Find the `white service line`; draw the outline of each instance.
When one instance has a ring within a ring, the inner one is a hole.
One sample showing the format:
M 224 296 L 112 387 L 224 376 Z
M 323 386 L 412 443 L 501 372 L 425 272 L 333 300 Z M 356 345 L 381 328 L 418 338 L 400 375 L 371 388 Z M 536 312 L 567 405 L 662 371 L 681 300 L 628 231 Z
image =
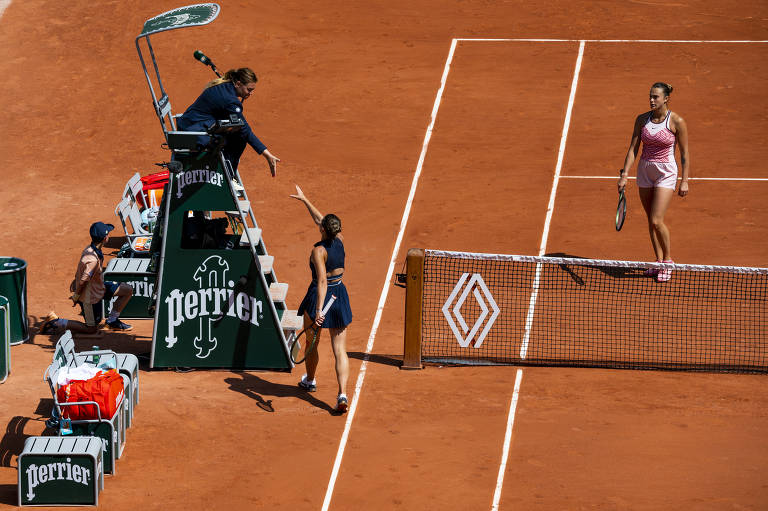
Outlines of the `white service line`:
M 768 181 L 768 178 L 730 178 L 708 177 L 689 177 L 689 180 L 702 181 Z M 564 175 L 559 177 L 562 179 L 607 179 L 618 180 L 618 176 L 578 176 Z M 633 176 L 629 176 L 628 179 L 637 179 Z M 682 179 L 679 176 L 678 180 Z
M 661 43 L 665 44 L 670 43 L 701 44 L 763 44 L 768 43 L 768 40 L 683 40 L 639 39 L 635 40 L 629 39 L 562 39 L 544 38 L 459 38 L 458 40 L 464 42 L 579 42 L 602 43 Z
M 554 208 L 556 195 L 564 158 L 565 149 L 578 82 L 584 51 L 585 41 L 580 41 L 579 49 L 573 76 L 568 104 L 563 126 L 555 171 L 543 229 L 542 237 L 538 256 L 543 256 L 546 252 L 546 248 L 549 230 Z M 537 263 L 527 315 L 524 336 L 521 344 L 520 359 L 526 359 L 530 333 L 534 317 L 535 307 L 539 290 L 541 263 Z
M 414 197 L 427 152 L 428 146 L 434 127 L 439 107 L 458 40 L 453 39 L 445 65 L 439 89 L 436 96 L 432 111 L 430 123 L 426 132 L 421 152 L 401 221 L 399 230 L 386 276 L 363 359 L 346 419 L 345 426 L 337 453 L 322 507 L 322 511 L 327 511 L 329 507 L 349 433 L 359 400 L 370 356 L 389 290 L 397 258 L 407 224 Z
M 497 482 L 493 498 L 492 511 L 498 511 L 501 494 L 508 456 L 511 443 L 511 439 L 516 409 L 519 397 L 519 392 L 523 373 L 523 369 L 518 369 L 516 375 L 513 393 L 508 416 L 502 456 L 501 462 L 497 478 Z

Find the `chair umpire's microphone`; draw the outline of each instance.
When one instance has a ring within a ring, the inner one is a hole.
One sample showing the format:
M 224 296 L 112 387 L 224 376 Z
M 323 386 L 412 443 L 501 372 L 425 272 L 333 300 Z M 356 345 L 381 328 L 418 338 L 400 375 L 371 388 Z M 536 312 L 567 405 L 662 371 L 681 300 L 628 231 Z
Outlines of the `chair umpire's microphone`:
M 221 77 L 220 73 L 217 71 L 216 67 L 212 61 L 202 52 L 198 50 L 193 52 L 193 57 L 205 65 L 211 67 L 218 77 Z

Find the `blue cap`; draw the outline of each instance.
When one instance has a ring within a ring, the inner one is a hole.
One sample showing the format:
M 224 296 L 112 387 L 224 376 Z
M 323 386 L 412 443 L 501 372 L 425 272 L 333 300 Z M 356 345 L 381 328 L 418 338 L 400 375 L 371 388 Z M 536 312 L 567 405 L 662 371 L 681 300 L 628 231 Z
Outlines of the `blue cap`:
M 114 225 L 101 222 L 96 222 L 91 225 L 90 230 L 90 234 L 91 238 L 100 240 L 105 238 L 110 231 L 114 229 Z

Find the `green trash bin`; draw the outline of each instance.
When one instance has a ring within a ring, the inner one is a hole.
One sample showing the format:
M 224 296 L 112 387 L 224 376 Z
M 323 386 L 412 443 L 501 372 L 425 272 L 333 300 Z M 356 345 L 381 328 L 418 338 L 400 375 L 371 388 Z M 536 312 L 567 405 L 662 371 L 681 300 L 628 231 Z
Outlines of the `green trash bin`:
M 0 383 L 4 382 L 10 372 L 10 312 L 8 299 L 3 296 L 0 296 Z
M 27 297 L 26 270 L 27 264 L 24 260 L 14 257 L 0 257 L 0 295 L 8 298 L 10 311 L 10 329 L 11 335 L 10 344 L 14 345 L 22 343 L 28 340 L 29 334 L 27 312 Z

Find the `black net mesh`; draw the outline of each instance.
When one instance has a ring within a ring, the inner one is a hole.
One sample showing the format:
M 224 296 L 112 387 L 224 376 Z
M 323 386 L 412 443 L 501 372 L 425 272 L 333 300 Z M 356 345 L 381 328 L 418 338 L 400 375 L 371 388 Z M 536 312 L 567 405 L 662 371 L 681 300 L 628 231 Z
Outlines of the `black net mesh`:
M 644 273 L 649 264 L 564 258 L 470 254 L 427 250 L 425 255 L 422 321 L 422 357 L 424 361 L 470 364 L 556 365 L 619 368 L 762 372 L 768 371 L 767 269 L 681 265 L 666 265 L 672 271 L 670 281 L 660 282 Z

